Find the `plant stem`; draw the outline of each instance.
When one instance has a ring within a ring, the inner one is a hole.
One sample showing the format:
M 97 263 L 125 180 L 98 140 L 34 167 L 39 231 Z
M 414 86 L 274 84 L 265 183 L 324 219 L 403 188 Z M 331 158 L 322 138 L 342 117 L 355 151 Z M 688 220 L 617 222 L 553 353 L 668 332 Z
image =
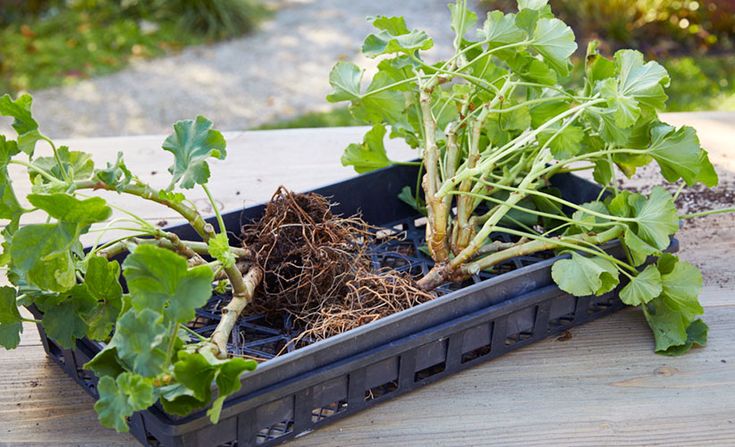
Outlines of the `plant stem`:
M 735 213 L 735 207 L 728 208 L 724 208 L 693 213 L 678 216 L 682 219 L 688 219 L 707 216 L 712 215 L 730 213 Z
M 205 183 L 201 185 L 205 193 L 215 214 L 219 226 L 219 230 L 221 234 L 226 234 L 226 229 L 221 215 L 217 205 L 209 189 Z
M 247 272 L 245 276 L 240 276 L 242 280 L 235 283 L 231 282 L 233 289 L 233 299 L 221 310 L 221 319 L 212 335 L 210 349 L 220 358 L 228 357 L 227 342 L 234 327 L 242 311 L 252 300 L 256 288 L 263 279 L 263 271 L 258 267 L 254 266 Z M 226 269 L 227 270 L 236 269 L 238 277 L 240 274 L 234 266 Z

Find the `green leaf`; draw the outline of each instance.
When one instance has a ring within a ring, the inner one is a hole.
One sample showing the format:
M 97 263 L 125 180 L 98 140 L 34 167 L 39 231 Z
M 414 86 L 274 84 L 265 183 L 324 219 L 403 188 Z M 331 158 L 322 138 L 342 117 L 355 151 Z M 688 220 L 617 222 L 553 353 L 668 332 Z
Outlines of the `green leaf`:
M 591 92 L 593 86 L 599 81 L 616 76 L 615 75 L 615 65 L 613 61 L 600 55 L 598 51 L 599 41 L 590 41 L 587 49 L 585 71 L 586 75 L 587 95 Z
M 109 337 L 122 307 L 122 288 L 119 281 L 120 273 L 120 265 L 115 261 L 107 261 L 104 257 L 94 256 L 88 262 L 84 284 L 90 294 L 97 302 L 96 306 L 84 315 L 89 327 L 87 337 L 97 340 L 104 340 Z
M 705 311 L 697 299 L 701 291 L 703 281 L 701 273 L 698 268 L 688 262 L 679 260 L 675 257 L 671 255 L 666 255 L 663 260 L 659 262 L 665 272 L 661 276 L 663 287 L 663 294 L 672 304 L 676 306 L 683 317 L 692 322 L 697 316 L 702 314 Z M 662 265 L 668 259 L 675 258 L 673 268 L 667 271 Z
M 536 10 L 540 10 L 548 4 L 548 0 L 518 0 L 518 9 L 521 10 L 527 9 Z
M 664 250 L 670 245 L 670 236 L 674 234 L 678 229 L 679 225 L 679 219 L 673 198 L 664 188 L 658 186 L 654 187 L 648 198 L 638 194 L 631 194 L 628 199 L 629 205 L 633 208 L 637 228 L 636 233 L 642 240 L 659 250 Z
M 711 184 L 711 164 L 702 150 L 695 130 L 687 125 L 677 129 L 664 124 L 651 128 L 651 134 L 652 140 L 648 151 L 660 166 L 662 174 L 667 181 L 674 182 L 681 178 L 690 186 L 697 182 L 700 177 L 700 172 L 704 171 L 704 178 Z
M 118 151 L 116 161 L 113 163 L 108 162 L 105 169 L 98 169 L 94 174 L 97 180 L 101 181 L 107 185 L 112 186 L 119 192 L 121 191 L 132 182 L 133 176 L 131 172 L 127 167 L 123 159 L 123 153 Z
M 383 141 L 386 131 L 384 126 L 380 125 L 375 125 L 364 136 L 363 143 L 359 144 L 354 143 L 349 145 L 341 158 L 341 162 L 343 166 L 353 166 L 356 172 L 363 173 L 386 167 L 391 165 L 391 161 L 387 156 Z
M 606 222 L 607 220 L 591 214 L 587 213 L 583 210 L 578 210 L 573 213 L 572 218 L 575 222 L 575 226 L 584 232 L 593 231 L 597 228 L 595 224 Z M 608 214 L 609 212 L 604 203 L 597 201 L 589 202 L 580 205 L 583 209 L 602 214 Z
M 44 314 L 42 321 L 43 326 L 49 337 L 53 339 L 61 346 L 68 349 L 74 347 L 76 340 L 82 338 L 87 334 L 88 326 L 83 316 L 96 307 L 96 300 L 89 293 L 85 285 L 77 284 L 66 293 L 43 300 L 37 301 L 38 307 Z
M 131 367 L 135 373 L 148 377 L 154 377 L 163 372 L 167 361 L 167 328 L 164 324 L 163 315 L 150 309 L 144 309 L 140 311 L 131 308 L 118 319 L 115 331 L 111 343 L 117 350 L 118 357 Z
M 367 36 L 363 44 L 362 51 L 365 56 L 374 58 L 384 54 L 398 53 L 411 54 L 419 50 L 427 50 L 433 47 L 433 41 L 424 31 L 416 30 L 409 30 L 406 25 L 403 17 L 387 17 L 380 16 L 370 19 L 374 27 L 380 30 Z
M 380 91 L 379 89 L 395 84 L 396 80 L 388 73 L 384 71 L 379 71 L 374 77 L 367 89 L 365 93 L 361 98 L 353 100 L 350 110 L 355 118 L 362 121 L 372 123 L 380 123 L 384 121 L 392 125 L 399 123 L 405 126 L 403 122 L 406 118 L 403 113 L 406 107 L 406 102 L 403 93 L 399 92 L 400 87 L 395 87 Z
M 158 390 L 160 394 L 160 400 L 165 411 L 170 414 L 182 416 L 187 416 L 194 410 L 207 405 L 210 401 L 202 401 L 195 398 L 192 390 L 179 383 L 175 383 L 161 388 Z
M 116 377 L 126 371 L 117 355 L 117 348 L 114 346 L 109 344 L 91 360 L 84 365 L 84 369 L 94 372 L 97 377 L 109 376 Z
M 106 376 L 101 378 L 97 388 L 100 396 L 94 407 L 98 414 L 101 424 L 106 427 L 114 429 L 119 432 L 128 432 L 127 418 L 135 413 L 146 409 L 155 403 L 156 399 L 154 392 L 152 381 L 128 372 L 119 375 L 116 379 Z
M 692 322 L 687 328 L 687 339 L 684 344 L 677 346 L 673 346 L 664 351 L 659 352 L 660 354 L 674 356 L 682 355 L 689 351 L 692 348 L 696 346 L 706 346 L 708 335 L 708 326 L 700 319 L 699 319 Z
M 62 146 L 57 149 L 58 162 L 55 156 L 35 158 L 34 164 L 40 168 L 48 172 L 60 182 L 66 182 L 66 179 L 60 168 L 59 161 L 70 179 L 79 181 L 91 179 L 94 171 L 94 163 L 90 154 L 77 151 L 70 151 L 67 146 Z M 40 175 L 35 170 L 29 170 L 30 181 L 37 187 L 50 183 L 48 179 Z
M 654 109 L 664 109 L 667 97 L 663 88 L 669 86 L 670 79 L 664 67 L 654 61 L 650 61 L 644 64 L 643 54 L 634 50 L 621 50 L 616 52 L 614 58 L 617 69 L 620 94 L 634 99 L 644 105 Z
M 27 94 L 21 95 L 14 101 L 8 93 L 0 97 L 0 116 L 5 116 L 15 118 L 11 126 L 17 131 L 20 149 L 27 154 L 32 155 L 34 151 L 36 142 L 42 137 L 38 130 L 38 124 L 33 118 L 31 112 L 32 97 Z
M 426 213 L 426 207 L 423 201 L 420 197 L 417 199 L 409 186 L 404 186 L 398 196 L 399 199 L 410 206 L 415 210 L 425 215 Z
M 174 376 L 177 382 L 183 385 L 193 392 L 192 396 L 199 401 L 208 402 L 211 398 L 211 386 L 214 380 L 217 370 L 216 366 L 211 364 L 204 356 L 198 353 L 189 353 L 181 350 L 178 355 L 178 360 L 174 365 Z
M 656 352 L 666 351 L 670 348 L 686 344 L 688 338 L 686 330 L 688 326 L 688 322 L 682 316 L 677 308 L 663 296 L 659 296 L 647 304 L 645 313 L 646 319 L 654 334 Z
M 612 262 L 598 257 L 586 257 L 572 251 L 570 259 L 557 260 L 552 267 L 552 277 L 562 290 L 575 296 L 602 295 L 614 289 L 618 282 L 618 270 Z
M 593 172 L 593 177 L 595 181 L 601 185 L 609 185 L 613 178 L 614 173 L 613 168 L 611 164 L 608 160 L 600 159 L 594 162 L 595 166 Z
M 50 216 L 55 218 L 64 223 L 74 224 L 80 229 L 88 226 L 93 223 L 105 221 L 111 216 L 112 211 L 103 198 L 96 197 L 80 200 L 71 195 L 62 193 L 55 193 L 53 194 L 31 194 L 27 196 L 28 201 L 34 206 L 47 212 Z
M 533 39 L 532 47 L 543 57 L 545 62 L 558 72 L 560 75 L 565 76 L 569 73 L 571 63 L 569 57 L 577 50 L 574 34 L 570 27 L 565 24 L 561 20 L 553 18 L 540 18 L 537 23 L 533 35 Z
M 361 94 L 361 81 L 363 73 L 361 69 L 353 63 L 341 61 L 336 63 L 330 72 L 329 81 L 334 90 L 327 97 L 328 102 L 335 102 L 355 100 L 360 98 Z
M 700 152 L 700 158 L 699 163 L 700 167 L 700 171 L 697 177 L 697 181 L 702 183 L 706 186 L 711 188 L 718 185 L 719 181 L 718 175 L 716 171 L 709 158 L 708 154 L 706 150 L 702 149 Z
M 662 293 L 662 281 L 660 273 L 655 265 L 648 265 L 644 270 L 637 275 L 624 287 L 620 290 L 620 298 L 626 305 L 636 306 L 647 303 L 656 298 Z
M 211 157 L 222 160 L 226 157 L 226 143 L 224 137 L 219 131 L 212 129 L 212 122 L 202 116 L 198 116 L 195 120 L 184 120 L 174 123 L 174 132 L 163 143 L 163 149 L 173 154 L 176 162 L 169 168 L 172 178 L 169 190 L 178 183 L 181 188 L 190 189 L 197 184 L 202 185 L 207 183 L 210 175 L 209 165 L 206 160 Z
M 20 339 L 20 334 L 22 331 L 22 319 L 16 303 L 16 289 L 4 286 L 0 288 L 0 345 L 7 349 L 13 349 L 18 346 Z
M 481 38 L 489 43 L 492 47 L 514 43 L 521 41 L 526 37 L 525 32 L 515 25 L 515 16 L 511 14 L 504 14 L 500 11 L 492 11 L 487 13 L 487 18 L 480 33 Z
M 241 388 L 240 376 L 245 372 L 254 370 L 258 364 L 253 360 L 239 358 L 232 358 L 219 365 L 219 371 L 215 379 L 218 389 L 218 396 L 214 401 L 211 408 L 206 412 L 212 422 L 216 424 L 219 420 L 223 404 L 227 397 L 236 392 Z
M 70 289 L 76 282 L 74 262 L 70 251 L 77 229 L 69 224 L 31 224 L 23 227 L 14 233 L 10 245 L 10 268 L 13 273 L 30 284 L 35 285 L 43 290 L 62 292 Z
M 208 250 L 210 255 L 219 261 L 220 261 L 223 267 L 228 268 L 234 266 L 236 261 L 235 255 L 231 252 L 228 238 L 226 234 L 220 233 L 209 239 L 208 244 Z
M 12 157 L 19 153 L 18 145 L 13 140 L 6 140 L 5 136 L 0 135 L 0 219 L 7 219 L 11 222 L 8 224 L 13 232 L 19 223 L 20 218 L 23 213 L 23 209 L 18 201 L 13 188 L 11 179 L 7 170 L 7 166 Z
M 630 227 L 626 227 L 623 238 L 624 243 L 629 250 L 634 266 L 638 266 L 644 263 L 649 256 L 653 255 L 660 254 L 661 250 L 651 245 L 639 237 Z
M 541 145 L 545 145 L 550 140 L 548 146 L 553 156 L 558 160 L 564 160 L 572 157 L 580 153 L 582 149 L 582 141 L 584 137 L 584 131 L 581 127 L 570 125 L 561 130 L 550 128 L 538 135 L 538 140 Z
M 698 295 L 701 290 L 702 282 L 701 274 L 696 267 L 670 254 L 663 254 L 656 265 L 661 273 L 662 285 L 662 292 L 660 296 L 648 304 L 644 309 L 647 320 L 653 331 L 656 339 L 656 352 L 676 354 L 684 352 L 695 344 L 704 344 L 706 340 L 706 325 L 700 322 L 695 325 L 690 335 L 689 329 L 697 317 L 702 314 L 704 310 L 698 301 Z
M 450 3 L 448 7 L 450 11 L 451 21 L 451 27 L 454 32 L 459 42 L 462 39 L 468 31 L 476 26 L 478 17 L 475 13 L 467 8 L 466 1 L 459 0 L 455 3 Z
M 607 100 L 609 107 L 613 110 L 613 114 L 615 125 L 624 129 L 633 126 L 638 120 L 641 114 L 641 111 L 637 100 L 631 97 L 620 94 L 618 90 L 618 85 L 616 79 L 612 78 L 601 80 L 598 85 L 600 95 Z
M 183 323 L 190 321 L 195 317 L 195 309 L 204 305 L 211 296 L 212 289 L 213 273 L 210 267 L 203 265 L 189 269 L 185 258 L 171 251 L 151 245 L 140 245 L 124 260 L 123 269 L 133 307 L 138 310 L 149 309 L 163 313 L 168 321 Z

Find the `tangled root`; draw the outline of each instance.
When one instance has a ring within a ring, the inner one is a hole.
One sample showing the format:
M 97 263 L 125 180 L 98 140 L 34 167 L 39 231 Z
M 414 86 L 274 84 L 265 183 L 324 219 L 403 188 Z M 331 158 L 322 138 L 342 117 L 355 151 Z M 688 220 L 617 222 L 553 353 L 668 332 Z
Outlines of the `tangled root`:
M 276 192 L 266 208 L 263 218 L 259 222 L 242 227 L 244 243 L 256 253 L 256 261 L 265 273 L 262 285 L 251 306 L 255 312 L 273 315 L 286 313 L 292 316 L 295 322 L 303 332 L 302 337 L 324 339 L 434 298 L 419 289 L 411 277 L 391 270 L 375 272 L 367 252 L 371 243 L 375 241 L 375 231 L 358 216 L 344 218 L 333 215 L 329 200 L 317 194 L 295 194 L 281 187 Z

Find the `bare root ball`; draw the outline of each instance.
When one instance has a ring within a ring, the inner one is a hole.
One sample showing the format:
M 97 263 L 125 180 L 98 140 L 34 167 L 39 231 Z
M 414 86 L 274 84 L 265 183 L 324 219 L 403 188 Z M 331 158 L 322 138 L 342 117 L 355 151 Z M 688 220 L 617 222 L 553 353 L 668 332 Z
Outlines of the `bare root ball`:
M 329 200 L 315 193 L 296 194 L 280 187 L 266 208 L 263 218 L 257 222 L 243 227 L 243 242 L 256 253 L 256 262 L 264 272 L 264 279 L 252 305 L 253 311 L 274 315 L 285 313 L 290 314 L 303 331 L 302 335 L 317 339 L 326 338 L 432 299 L 433 295 L 421 291 L 410 276 L 389 270 L 374 272 L 367 252 L 375 237 L 369 225 L 357 216 L 344 218 L 333 215 Z

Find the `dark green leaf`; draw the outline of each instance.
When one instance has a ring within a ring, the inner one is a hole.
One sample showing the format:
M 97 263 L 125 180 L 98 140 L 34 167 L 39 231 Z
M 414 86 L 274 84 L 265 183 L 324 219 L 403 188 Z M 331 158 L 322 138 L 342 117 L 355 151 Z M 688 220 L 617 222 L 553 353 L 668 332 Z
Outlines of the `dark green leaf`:
M 109 376 L 116 377 L 124 372 L 125 369 L 117 355 L 117 348 L 109 344 L 91 360 L 84 365 L 84 368 L 94 372 L 97 377 Z
M 692 347 L 699 346 L 706 346 L 708 335 L 708 327 L 701 319 L 697 319 L 690 324 L 687 328 L 687 340 L 683 345 L 673 346 L 664 351 L 658 352 L 661 354 L 672 356 L 682 355 L 689 351 Z
M 210 267 L 203 265 L 189 269 L 185 258 L 171 251 L 151 245 L 140 245 L 124 260 L 123 269 L 133 307 L 139 310 L 152 309 L 165 315 L 167 320 L 182 323 L 192 320 L 195 315 L 194 310 L 204 305 L 211 296 L 212 289 L 213 273 Z
M 95 404 L 95 409 L 103 426 L 114 429 L 119 432 L 128 432 L 127 418 L 131 416 L 136 412 L 146 409 L 155 403 L 156 399 L 151 380 L 126 372 L 119 375 L 116 379 L 106 376 L 101 378 L 98 384 L 99 399 Z
M 10 250 L 11 261 L 10 268 L 13 273 L 30 284 L 38 286 L 40 289 L 61 292 L 68 290 L 76 284 L 75 267 L 70 250 L 77 231 L 76 227 L 66 224 L 29 224 L 16 231 L 11 241 Z
M 670 126 L 661 124 L 652 128 L 651 133 L 652 140 L 648 151 L 660 166 L 662 174 L 666 180 L 673 182 L 681 178 L 690 186 L 697 182 L 700 178 L 700 172 L 703 172 L 703 179 L 711 184 L 713 170 L 705 153 L 701 150 L 699 140 L 694 129 L 687 126 L 676 129 Z
M 163 143 L 163 149 L 172 153 L 175 158 L 175 163 L 168 169 L 172 176 L 171 187 L 179 183 L 180 188 L 191 189 L 197 184 L 203 185 L 207 183 L 210 173 L 209 166 L 206 160 L 211 157 L 222 160 L 226 157 L 226 141 L 219 131 L 212 129 L 212 122 L 202 116 L 198 116 L 195 120 L 184 120 L 174 123 L 174 132 Z
M 119 281 L 120 273 L 120 265 L 115 261 L 108 261 L 102 257 L 96 256 L 89 259 L 85 276 L 84 284 L 90 294 L 97 302 L 96 306 L 85 314 L 85 318 L 89 326 L 88 336 L 92 339 L 103 340 L 109 337 L 122 307 L 122 288 Z
M 60 193 L 53 194 L 31 194 L 27 196 L 28 201 L 34 206 L 47 212 L 50 216 L 55 218 L 64 223 L 74 224 L 80 229 L 97 222 L 101 222 L 108 219 L 113 212 L 104 199 L 96 197 L 80 200 L 68 194 Z
M 14 349 L 20 343 L 20 334 L 22 331 L 22 318 L 19 312 L 16 302 L 16 289 L 9 287 L 0 287 L 0 345 L 7 349 Z
M 140 311 L 131 308 L 118 319 L 111 344 L 116 347 L 118 357 L 128 365 L 138 374 L 148 377 L 153 377 L 163 372 L 167 359 L 167 329 L 163 321 L 163 315 L 150 309 L 144 309 Z
M 82 338 L 87 334 L 88 326 L 84 318 L 84 314 L 93 310 L 97 304 L 95 299 L 89 293 L 85 285 L 78 284 L 62 295 L 37 302 L 44 315 L 42 321 L 43 326 L 49 337 L 53 339 L 61 346 L 68 349 L 74 347 L 76 340 Z

